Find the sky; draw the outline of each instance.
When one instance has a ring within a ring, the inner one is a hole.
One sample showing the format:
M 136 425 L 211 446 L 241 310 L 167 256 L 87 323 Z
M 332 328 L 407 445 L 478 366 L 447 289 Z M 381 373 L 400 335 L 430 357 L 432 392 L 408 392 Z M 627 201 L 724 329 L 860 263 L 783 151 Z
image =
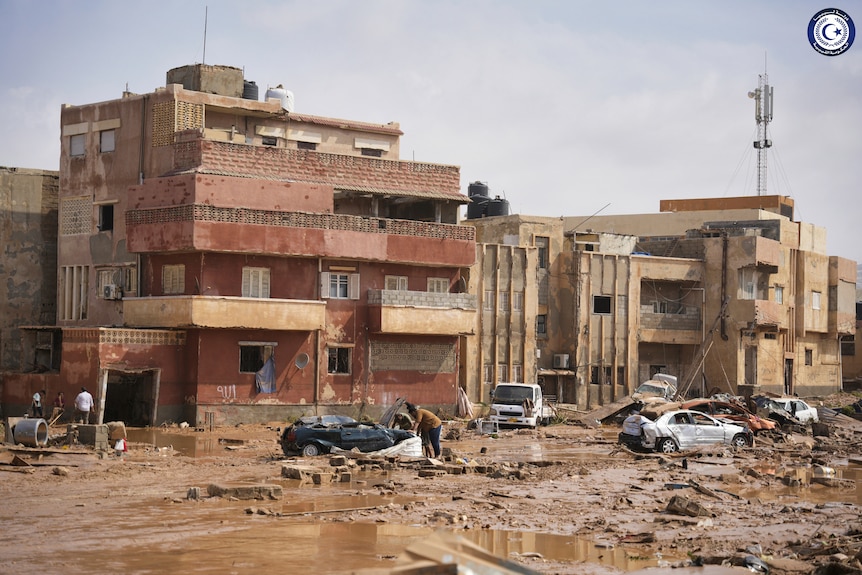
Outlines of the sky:
M 284 0 L 185 0 L 134 2 L 122 0 L 0 0 L 0 120 L 7 130 L 0 142 L 0 167 L 59 169 L 59 112 L 64 103 L 80 105 L 120 98 L 123 90 L 144 94 L 164 85 L 168 69 L 200 62 L 240 67 L 261 89 L 282 84 L 294 93 L 296 112 L 376 123 L 399 122 L 402 130 L 401 159 L 460 166 L 462 192 L 475 180 L 487 183 L 492 193 L 508 200 L 514 214 L 551 216 L 657 213 L 661 199 L 757 195 L 754 102 L 749 96 L 765 72 L 774 90 L 774 116 L 769 128 L 766 193 L 791 196 L 796 202 L 795 219 L 827 228 L 827 253 L 862 262 L 859 223 L 862 207 L 862 38 L 839 57 L 817 53 L 807 42 L 807 23 L 820 9 L 834 7 L 815 0 L 619 0 L 613 3 L 576 0 Z M 840 0 L 834 5 L 848 13 L 862 33 L 862 0 Z

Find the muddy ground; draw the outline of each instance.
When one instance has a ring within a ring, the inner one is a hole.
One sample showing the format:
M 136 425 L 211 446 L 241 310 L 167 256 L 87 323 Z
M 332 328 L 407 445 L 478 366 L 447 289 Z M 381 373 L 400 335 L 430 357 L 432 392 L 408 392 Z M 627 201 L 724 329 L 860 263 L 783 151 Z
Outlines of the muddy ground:
M 862 496 L 855 481 L 862 478 L 861 426 L 832 424 L 827 438 L 801 434 L 761 437 L 751 449 L 714 448 L 670 456 L 631 453 L 615 445 L 618 428 L 559 424 L 533 431 L 508 431 L 485 436 L 456 421 L 444 427 L 445 461 L 435 465 L 426 461 L 346 457 L 285 458 L 278 445 L 275 425 L 245 425 L 202 432 L 192 430 L 129 431 L 130 451 L 123 457 L 82 448 L 54 449 L 2 448 L 0 456 L 0 520 L 2 524 L 0 573 L 246 573 L 309 572 L 313 573 L 382 572 L 397 566 L 404 548 L 441 530 L 458 534 L 496 554 L 543 573 L 620 573 L 645 568 L 724 563 L 739 565 L 752 557 L 764 562 L 772 573 L 811 572 L 845 573 L 858 571 L 862 547 Z M 208 495 L 209 485 L 231 488 L 273 486 L 274 498 L 252 500 Z M 299 466 L 313 466 L 323 475 L 303 481 L 286 477 Z M 836 469 L 836 476 L 820 479 L 812 472 L 818 465 Z M 32 467 L 8 465 L 15 454 Z

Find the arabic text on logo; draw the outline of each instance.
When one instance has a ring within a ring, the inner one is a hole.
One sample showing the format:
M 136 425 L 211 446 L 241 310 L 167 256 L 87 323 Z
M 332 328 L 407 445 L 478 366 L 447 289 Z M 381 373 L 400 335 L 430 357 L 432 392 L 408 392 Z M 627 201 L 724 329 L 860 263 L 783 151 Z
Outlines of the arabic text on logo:
M 829 8 L 820 11 L 813 16 L 808 25 L 808 36 L 809 42 L 814 49 L 821 54 L 829 56 L 836 56 L 842 54 L 851 47 L 855 38 L 855 26 L 849 15 L 840 9 Z

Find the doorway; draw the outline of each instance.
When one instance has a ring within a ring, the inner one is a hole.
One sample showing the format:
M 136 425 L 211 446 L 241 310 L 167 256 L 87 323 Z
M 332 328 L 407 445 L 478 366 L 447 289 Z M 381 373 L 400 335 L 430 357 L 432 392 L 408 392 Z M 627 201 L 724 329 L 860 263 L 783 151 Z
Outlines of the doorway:
M 146 427 L 153 426 L 157 415 L 158 391 L 160 370 L 131 371 L 103 370 L 101 393 L 102 404 L 100 422 L 115 421 L 123 421 L 127 426 L 136 427 Z

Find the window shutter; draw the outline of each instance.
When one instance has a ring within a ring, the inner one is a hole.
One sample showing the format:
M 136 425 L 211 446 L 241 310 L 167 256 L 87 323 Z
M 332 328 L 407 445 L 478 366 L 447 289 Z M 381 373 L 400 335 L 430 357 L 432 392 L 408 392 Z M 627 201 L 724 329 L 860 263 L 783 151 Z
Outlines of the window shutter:
M 330 272 L 321 272 L 320 277 L 320 295 L 321 299 L 328 299 L 330 296 Z
M 403 291 L 407 291 L 408 289 L 408 280 L 407 276 L 399 276 L 398 281 L 398 290 Z
M 385 290 L 390 291 L 394 291 L 398 289 L 399 280 L 397 276 L 385 276 Z
M 241 293 L 242 297 L 251 297 L 251 270 L 248 268 L 243 268 L 242 273 L 242 282 Z
M 261 272 L 261 289 L 260 298 L 270 298 L 270 269 L 262 269 Z
M 349 274 L 349 282 L 348 295 L 349 299 L 358 300 L 360 297 L 360 274 Z

